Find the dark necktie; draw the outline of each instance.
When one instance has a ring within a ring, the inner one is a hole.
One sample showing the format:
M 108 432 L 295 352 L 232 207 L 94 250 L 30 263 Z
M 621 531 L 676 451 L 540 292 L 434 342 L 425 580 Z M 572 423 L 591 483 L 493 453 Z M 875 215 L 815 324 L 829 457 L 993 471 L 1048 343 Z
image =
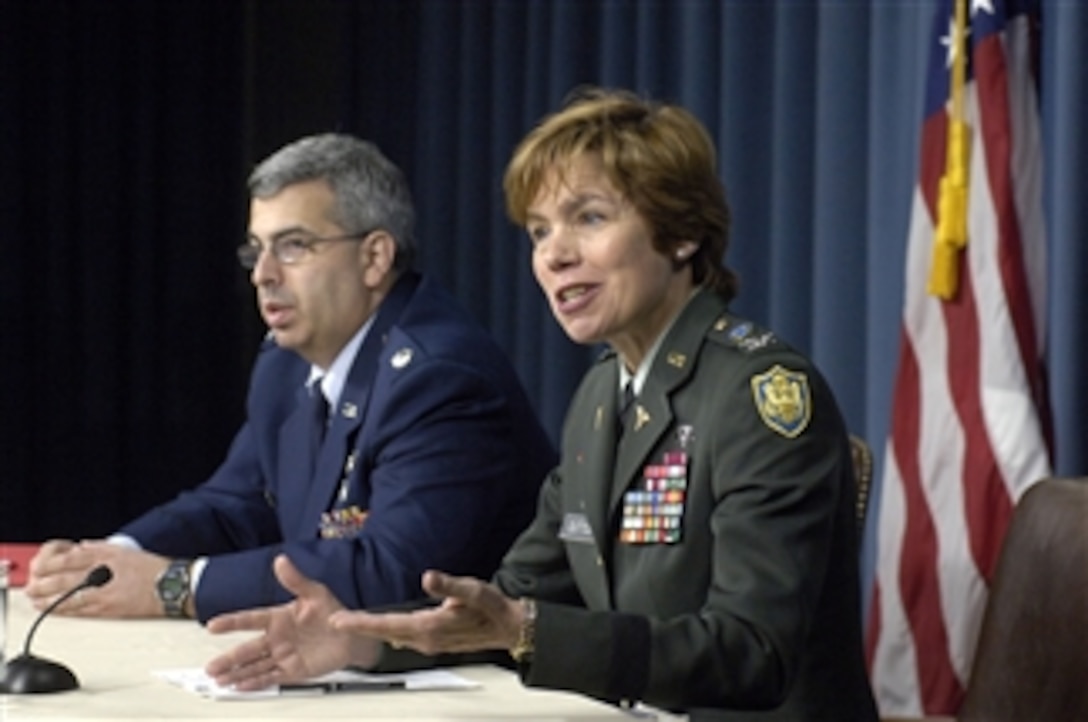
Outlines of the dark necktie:
M 316 459 L 322 444 L 328 424 L 329 414 L 329 404 L 318 379 L 310 386 L 311 423 L 311 444 L 312 458 Z
M 629 422 L 635 403 L 635 393 L 633 387 L 633 380 L 629 380 L 624 386 L 620 404 L 617 415 L 618 419 L 618 437 L 624 433 Z

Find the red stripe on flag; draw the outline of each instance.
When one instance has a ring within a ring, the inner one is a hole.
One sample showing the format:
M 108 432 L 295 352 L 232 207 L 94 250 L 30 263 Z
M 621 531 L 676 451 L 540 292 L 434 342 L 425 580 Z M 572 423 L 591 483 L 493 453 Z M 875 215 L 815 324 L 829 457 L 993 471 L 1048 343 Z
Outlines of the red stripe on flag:
M 959 476 L 963 494 L 968 538 L 975 565 L 987 583 L 991 582 L 993 569 L 1012 507 L 990 440 L 982 409 L 980 340 L 978 312 L 970 266 L 965 263 L 961 273 L 959 292 L 955 300 L 942 303 L 948 341 L 947 371 L 954 404 L 964 435 L 963 468 Z M 946 705 L 944 700 L 934 700 L 932 706 L 927 699 L 926 709 L 955 709 Z M 958 510 L 947 510 L 958 515 Z
M 919 466 L 921 383 L 919 368 L 910 337 L 904 329 L 900 343 L 899 373 L 896 380 L 894 399 L 895 413 L 892 420 L 892 447 L 902 480 L 905 507 L 904 544 L 901 550 L 898 573 L 899 593 L 909 624 L 916 650 L 926 650 L 926 654 L 916 654 L 918 680 L 923 700 L 927 700 L 926 709 L 930 698 L 955 699 L 957 704 L 963 693 L 948 654 L 948 635 L 940 601 L 940 584 L 937 576 L 939 547 L 935 527 L 922 487 L 922 474 Z
M 1046 397 L 1041 375 L 1033 306 L 1024 257 L 1024 243 L 1013 190 L 1012 167 L 1012 131 L 1009 112 L 1008 74 L 1002 44 L 997 36 L 992 36 L 979 44 L 975 51 L 976 83 L 980 109 L 980 135 L 987 160 L 988 178 L 999 228 L 999 260 L 1001 275 L 1018 345 L 1021 361 L 1037 412 L 1044 418 L 1048 418 Z
M 948 122 L 945 113 L 939 112 L 926 118 L 921 128 L 919 187 L 925 202 L 931 222 L 938 217 L 938 202 L 940 178 L 944 174 L 946 163 L 946 147 Z M 925 285 L 925 279 L 908 279 L 909 282 Z

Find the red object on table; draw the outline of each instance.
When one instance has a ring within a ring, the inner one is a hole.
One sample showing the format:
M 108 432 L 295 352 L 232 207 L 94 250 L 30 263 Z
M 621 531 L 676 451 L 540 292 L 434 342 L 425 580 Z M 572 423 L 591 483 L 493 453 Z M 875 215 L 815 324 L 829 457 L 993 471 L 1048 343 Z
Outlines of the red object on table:
M 10 562 L 9 577 L 9 587 L 20 587 L 25 585 L 29 569 L 29 561 L 36 553 L 41 544 L 35 543 L 0 543 L 0 559 L 5 559 Z

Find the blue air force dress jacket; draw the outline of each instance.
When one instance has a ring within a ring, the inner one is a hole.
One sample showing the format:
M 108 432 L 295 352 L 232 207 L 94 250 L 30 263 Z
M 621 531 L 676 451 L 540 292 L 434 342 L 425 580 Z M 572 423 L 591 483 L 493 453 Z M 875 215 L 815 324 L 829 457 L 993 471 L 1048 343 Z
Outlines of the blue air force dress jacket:
M 577 691 L 613 702 L 641 700 L 662 708 L 687 711 L 692 720 L 868 721 L 877 719 L 863 663 L 855 518 L 855 490 L 846 430 L 830 390 L 811 363 L 767 331 L 729 315 L 724 302 L 709 291 L 699 291 L 683 311 L 664 340 L 622 435 L 617 421 L 618 359 L 610 353 L 589 370 L 572 402 L 564 425 L 560 465 L 542 487 L 536 519 L 511 549 L 495 579 L 507 594 L 538 599 L 534 654 L 519 670 L 526 685 Z
M 380 307 L 356 357 L 318 453 L 310 452 L 311 413 L 305 384 L 311 365 L 294 353 L 266 340 L 254 365 L 247 403 L 247 420 L 237 434 L 224 462 L 205 483 L 142 516 L 121 530 L 150 551 L 176 558 L 210 556 L 194 600 L 201 621 L 220 613 L 281 602 L 289 598 L 271 572 L 274 555 L 284 551 L 304 574 L 326 584 L 346 607 L 363 608 L 404 602 L 421 596 L 420 579 L 424 569 L 433 568 L 486 577 L 492 574 L 516 535 L 530 522 L 541 481 L 555 464 L 555 454 L 503 352 L 448 293 L 416 273 L 402 275 Z

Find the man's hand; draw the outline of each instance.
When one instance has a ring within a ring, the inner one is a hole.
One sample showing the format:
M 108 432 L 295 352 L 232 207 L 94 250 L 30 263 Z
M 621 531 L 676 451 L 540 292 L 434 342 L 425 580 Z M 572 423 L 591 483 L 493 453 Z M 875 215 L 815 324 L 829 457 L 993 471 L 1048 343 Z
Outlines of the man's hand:
M 329 621 L 332 628 L 385 640 L 395 647 L 410 647 L 428 655 L 452 652 L 466 652 L 490 649 L 512 649 L 517 643 L 524 618 L 524 609 L 518 601 L 508 598 L 495 586 L 470 577 L 454 577 L 434 571 L 424 573 L 422 588 L 434 598 L 443 600 L 440 606 L 408 613 L 376 613 L 342 610 L 333 614 Z
M 112 570 L 112 579 L 102 587 L 83 590 L 57 608 L 57 613 L 73 616 L 127 618 L 161 617 L 164 613 L 155 591 L 155 582 L 169 562 L 165 557 L 123 547 L 100 540 L 77 542 L 66 540 L 52 540 L 45 543 L 31 561 L 26 593 L 36 609 L 43 609 L 64 593 L 81 583 L 95 566 L 104 564 Z
M 264 633 L 235 647 L 206 664 L 206 672 L 221 685 L 231 685 L 240 690 L 257 690 L 271 685 L 294 682 L 341 668 L 349 664 L 370 668 L 377 660 L 381 647 L 377 641 L 336 631 L 328 623 L 329 616 L 344 608 L 327 587 L 302 575 L 286 556 L 280 554 L 274 562 L 274 571 L 281 584 L 296 597 L 284 605 L 225 614 L 209 620 L 207 627 L 213 634 L 244 630 Z

